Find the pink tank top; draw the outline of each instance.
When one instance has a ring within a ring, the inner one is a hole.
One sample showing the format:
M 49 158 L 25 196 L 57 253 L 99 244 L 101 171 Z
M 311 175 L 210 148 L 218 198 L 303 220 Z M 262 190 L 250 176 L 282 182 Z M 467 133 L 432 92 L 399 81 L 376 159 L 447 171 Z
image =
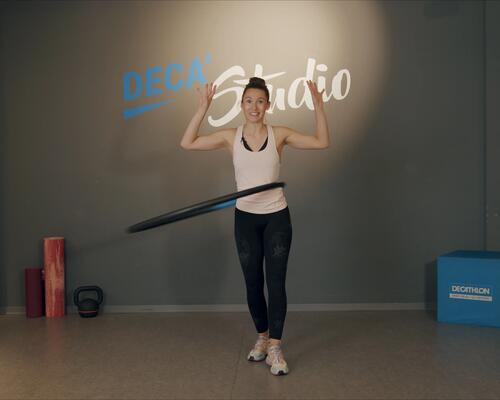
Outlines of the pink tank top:
M 279 178 L 280 164 L 280 160 L 273 131 L 271 126 L 267 125 L 268 137 L 268 142 L 266 147 L 262 151 L 254 152 L 246 149 L 242 142 L 243 124 L 237 128 L 233 146 L 233 160 L 237 189 L 239 191 L 265 184 L 277 182 Z M 276 188 L 270 190 L 254 194 L 241 198 L 237 199 L 236 208 L 242 211 L 258 214 L 265 214 L 279 211 L 287 207 L 286 200 L 284 196 L 283 188 Z

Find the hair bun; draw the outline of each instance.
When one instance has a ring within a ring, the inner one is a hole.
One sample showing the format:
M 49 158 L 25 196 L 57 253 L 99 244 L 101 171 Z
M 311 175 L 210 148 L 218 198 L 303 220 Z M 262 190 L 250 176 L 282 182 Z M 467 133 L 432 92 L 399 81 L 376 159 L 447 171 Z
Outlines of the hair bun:
M 267 101 L 269 101 L 269 91 L 266 85 L 265 80 L 259 77 L 250 77 L 248 83 L 245 87 L 244 92 L 243 90 L 242 102 L 244 96 L 247 89 L 253 88 L 262 90 L 265 92 Z
M 266 85 L 265 80 L 259 77 L 251 77 L 249 80 L 249 84 L 254 84 L 261 85 L 265 86 Z

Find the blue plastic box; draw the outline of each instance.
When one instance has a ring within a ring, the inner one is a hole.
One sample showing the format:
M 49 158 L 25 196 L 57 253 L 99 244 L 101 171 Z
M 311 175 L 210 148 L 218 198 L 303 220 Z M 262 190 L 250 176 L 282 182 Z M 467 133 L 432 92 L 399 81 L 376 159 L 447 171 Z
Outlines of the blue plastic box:
M 438 293 L 437 297 L 438 303 L 438 322 L 473 324 L 478 325 L 500 327 L 500 304 L 498 296 L 500 289 L 500 252 L 482 251 L 470 251 L 458 250 L 438 257 Z

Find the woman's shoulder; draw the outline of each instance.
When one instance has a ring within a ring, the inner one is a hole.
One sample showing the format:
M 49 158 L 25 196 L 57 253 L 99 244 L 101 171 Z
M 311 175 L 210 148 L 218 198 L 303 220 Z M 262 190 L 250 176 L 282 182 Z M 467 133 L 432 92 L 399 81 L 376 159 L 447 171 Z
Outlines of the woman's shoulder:
M 232 147 L 235 139 L 237 130 L 239 128 L 225 128 L 221 130 L 219 130 L 216 132 L 219 136 L 223 138 L 223 140 L 227 143 L 229 147 Z
M 289 131 L 291 129 L 285 126 L 273 126 L 271 127 L 274 134 L 277 138 L 283 138 L 287 136 Z
M 288 127 L 279 125 L 272 125 L 271 128 L 272 128 L 274 132 L 283 132 L 285 130 L 289 129 Z
M 234 137 L 236 133 L 238 128 L 237 127 L 235 128 L 225 128 L 217 131 L 218 134 L 224 136 L 222 137 L 229 138 Z

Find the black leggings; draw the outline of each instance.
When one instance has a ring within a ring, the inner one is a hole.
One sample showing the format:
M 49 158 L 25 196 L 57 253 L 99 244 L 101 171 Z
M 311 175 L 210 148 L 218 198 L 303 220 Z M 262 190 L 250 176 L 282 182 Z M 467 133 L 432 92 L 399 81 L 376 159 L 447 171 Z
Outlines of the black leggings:
M 258 333 L 269 331 L 270 338 L 281 339 L 287 308 L 287 300 L 285 286 L 286 271 L 292 236 L 292 229 L 288 207 L 280 211 L 268 214 L 254 214 L 235 209 L 235 238 L 240 261 L 244 275 L 246 284 L 248 306 Z M 264 282 L 263 261 L 265 257 L 265 271 L 268 294 L 269 310 L 267 307 L 264 292 Z

